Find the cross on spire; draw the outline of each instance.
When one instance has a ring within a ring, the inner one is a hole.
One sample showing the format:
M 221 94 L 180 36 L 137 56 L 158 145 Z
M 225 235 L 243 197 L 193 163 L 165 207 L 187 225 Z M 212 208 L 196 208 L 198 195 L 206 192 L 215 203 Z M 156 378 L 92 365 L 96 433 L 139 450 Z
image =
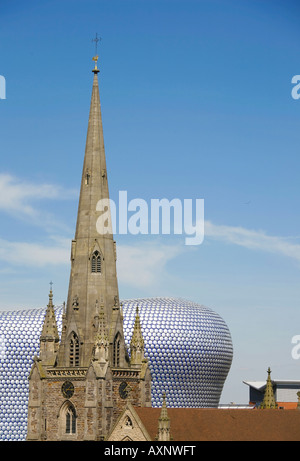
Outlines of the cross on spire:
M 102 38 L 97 36 L 99 35 L 96 32 L 96 35 L 94 39 L 92 39 L 92 42 L 95 42 L 95 54 L 97 57 L 98 42 L 102 40 Z

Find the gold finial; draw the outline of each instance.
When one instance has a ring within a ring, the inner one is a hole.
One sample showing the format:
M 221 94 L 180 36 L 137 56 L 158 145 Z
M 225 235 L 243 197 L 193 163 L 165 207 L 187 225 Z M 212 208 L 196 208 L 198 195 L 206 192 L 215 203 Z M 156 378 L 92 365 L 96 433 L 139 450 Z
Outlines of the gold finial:
M 98 56 L 95 56 L 92 58 L 95 63 L 95 66 L 93 70 L 91 71 L 95 74 L 99 73 L 99 69 L 97 67 Z
M 95 56 L 92 58 L 95 63 L 95 67 L 94 70 L 97 70 L 97 66 L 98 56 L 99 55 Z

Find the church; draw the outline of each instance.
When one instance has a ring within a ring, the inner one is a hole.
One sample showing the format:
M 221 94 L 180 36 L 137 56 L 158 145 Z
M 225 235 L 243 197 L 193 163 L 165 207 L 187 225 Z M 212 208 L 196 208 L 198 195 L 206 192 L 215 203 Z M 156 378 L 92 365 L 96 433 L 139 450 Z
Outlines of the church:
M 208 334 L 202 338 L 201 348 L 214 344 L 213 350 L 207 349 L 207 356 L 201 356 L 201 350 L 194 352 L 200 364 L 201 377 L 195 391 L 201 398 L 202 405 L 196 405 L 167 408 L 167 398 L 164 394 L 161 408 L 152 407 L 151 394 L 152 385 L 150 363 L 145 354 L 145 344 L 141 324 L 140 312 L 137 305 L 129 347 L 125 344 L 123 307 L 119 298 L 116 264 L 117 251 L 109 221 L 101 220 L 103 228 L 99 228 L 97 205 L 100 199 L 107 202 L 106 216 L 110 216 L 108 180 L 104 144 L 98 79 L 97 55 L 94 59 L 92 92 L 75 236 L 71 244 L 71 267 L 67 302 L 62 311 L 60 335 L 51 288 L 39 339 L 39 351 L 34 357 L 29 376 L 29 391 L 26 441 L 143 441 L 258 440 L 300 440 L 300 402 L 296 410 L 278 411 L 275 403 L 271 380 L 269 375 L 263 409 L 218 409 L 217 405 L 232 359 L 231 339 L 226 327 L 212 310 L 199 309 L 205 330 L 205 315 L 209 325 Z M 193 388 L 181 383 L 181 388 L 191 397 Z M 176 350 L 171 353 L 171 362 L 179 358 Z M 183 347 L 186 351 L 193 366 L 191 349 Z M 191 346 L 192 337 L 190 328 L 188 346 Z M 197 322 L 197 336 L 201 335 Z M 178 382 L 181 375 L 174 373 Z M 186 377 L 188 369 L 183 367 Z M 196 306 L 187 306 L 190 310 Z M 203 396 L 200 391 L 202 384 Z M 218 332 L 219 327 L 223 337 Z
M 130 348 L 130 360 L 124 342 L 122 305 L 120 305 L 116 269 L 116 248 L 112 233 L 105 228 L 105 221 L 101 230 L 96 222 L 99 214 L 96 210 L 98 201 L 109 197 L 98 82 L 97 57 L 94 57 L 95 65 L 89 118 L 75 237 L 71 246 L 71 270 L 67 303 L 63 318 L 61 338 L 59 338 L 53 303 L 53 295 L 51 289 L 40 341 L 39 357 L 35 357 L 29 378 L 28 424 L 27 440 L 103 440 L 108 434 L 125 405 L 128 394 L 135 405 L 147 407 L 151 405 L 151 376 L 147 361 L 144 357 L 144 343 L 137 311 Z

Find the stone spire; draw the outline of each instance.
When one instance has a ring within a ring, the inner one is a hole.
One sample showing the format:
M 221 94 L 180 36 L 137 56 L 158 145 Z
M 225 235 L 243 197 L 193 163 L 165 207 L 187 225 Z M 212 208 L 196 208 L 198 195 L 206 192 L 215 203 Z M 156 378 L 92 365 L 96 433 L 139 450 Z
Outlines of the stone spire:
M 71 270 L 66 312 L 65 330 L 59 353 L 59 366 L 68 366 L 69 343 L 71 335 L 76 336 L 76 340 L 79 345 L 79 366 L 88 367 L 93 354 L 95 330 L 94 319 L 96 312 L 96 301 L 100 300 L 108 327 L 109 354 L 109 361 L 114 367 L 114 344 L 116 336 L 118 336 L 118 366 L 127 366 L 125 345 L 122 321 L 120 310 L 116 265 L 116 250 L 112 232 L 109 196 L 100 100 L 98 78 L 99 70 L 97 66 L 98 56 L 93 59 L 95 63 L 92 92 L 82 175 L 75 238 L 72 242 L 71 253 Z
M 134 406 L 151 406 L 151 375 L 147 360 L 143 359 L 144 349 L 138 314 L 137 316 L 133 344 L 136 356 L 135 365 L 131 366 L 125 344 L 123 329 L 123 317 L 119 300 L 116 266 L 116 250 L 111 227 L 111 218 L 98 82 L 99 69 L 97 65 L 98 57 L 94 57 L 95 64 L 92 93 L 80 192 L 75 237 L 71 245 L 71 270 L 67 303 L 63 313 L 61 341 L 57 353 L 56 346 L 58 340 L 51 291 L 41 338 L 41 357 L 35 359 L 29 377 L 28 422 L 27 440 L 67 440 L 71 441 L 104 440 L 126 405 L 129 386 L 132 390 L 130 398 Z
M 169 441 L 171 440 L 170 427 L 170 420 L 167 409 L 166 402 L 166 395 L 164 392 L 163 396 L 163 400 L 161 412 L 158 422 L 158 433 L 156 437 L 156 440 L 161 441 Z
M 52 287 L 49 294 L 49 302 L 47 306 L 46 312 L 41 335 L 40 338 L 40 359 L 46 364 L 53 365 L 55 361 L 58 347 L 59 339 L 57 325 L 53 303 L 53 298 Z
M 144 360 L 144 341 L 140 322 L 139 309 L 137 305 L 136 312 L 135 322 L 134 325 L 133 332 L 130 344 L 131 358 L 131 365 L 133 366 L 142 364 Z
M 274 394 L 273 387 L 271 379 L 271 373 L 270 366 L 267 371 L 268 375 L 266 385 L 264 397 L 263 401 L 260 407 L 262 409 L 275 409 L 278 407 L 277 406 Z

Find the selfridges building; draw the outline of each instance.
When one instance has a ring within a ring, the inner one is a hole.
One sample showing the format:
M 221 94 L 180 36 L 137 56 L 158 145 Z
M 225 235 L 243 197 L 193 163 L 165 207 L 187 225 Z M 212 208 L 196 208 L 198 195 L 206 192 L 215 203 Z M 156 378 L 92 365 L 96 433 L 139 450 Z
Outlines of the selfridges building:
M 160 407 L 163 391 L 167 396 L 168 407 L 217 407 L 225 380 L 229 371 L 233 355 L 233 348 L 230 332 L 224 320 L 211 309 L 189 301 L 173 298 L 150 298 L 148 299 L 135 299 L 123 301 L 124 331 L 127 347 L 129 347 L 137 307 L 138 305 L 145 344 L 145 354 L 148 358 L 152 377 L 151 403 L 153 407 Z M 0 312 L 0 359 L 1 369 L 0 392 L 0 440 L 25 440 L 27 428 L 28 378 L 34 355 L 38 355 L 40 345 L 39 341 L 46 309 L 37 309 Z M 62 307 L 56 307 L 55 310 L 59 332 L 61 332 L 62 316 Z

